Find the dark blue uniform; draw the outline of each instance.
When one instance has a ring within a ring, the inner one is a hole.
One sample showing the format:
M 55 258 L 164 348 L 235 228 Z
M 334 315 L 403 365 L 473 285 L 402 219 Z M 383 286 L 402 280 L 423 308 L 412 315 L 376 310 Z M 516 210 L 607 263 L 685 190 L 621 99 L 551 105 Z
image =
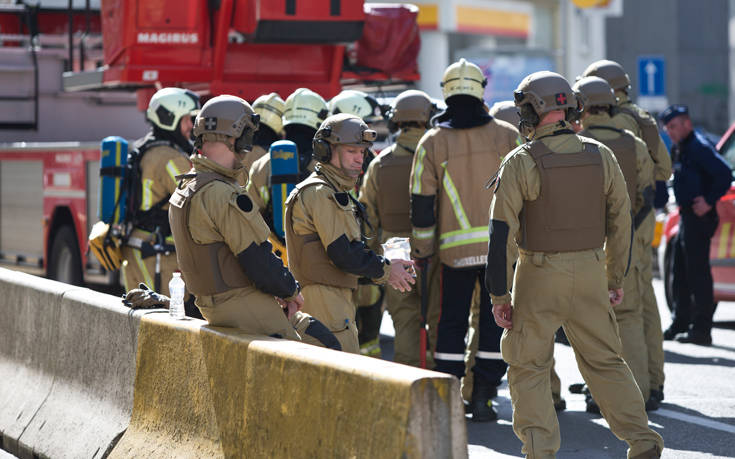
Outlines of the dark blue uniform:
M 669 330 L 676 332 L 690 331 L 690 336 L 695 336 L 705 341 L 711 341 L 712 318 L 715 307 L 713 296 L 713 282 L 709 260 L 710 242 L 719 222 L 716 207 L 718 201 L 729 189 L 732 177 L 730 167 L 702 135 L 694 131 L 672 149 L 674 176 L 674 192 L 681 216 L 679 229 L 674 248 L 673 287 L 674 305 L 673 322 Z M 693 212 L 692 205 L 696 196 L 702 196 L 712 208 L 708 213 L 700 217 Z M 695 301 L 692 308 L 692 296 Z

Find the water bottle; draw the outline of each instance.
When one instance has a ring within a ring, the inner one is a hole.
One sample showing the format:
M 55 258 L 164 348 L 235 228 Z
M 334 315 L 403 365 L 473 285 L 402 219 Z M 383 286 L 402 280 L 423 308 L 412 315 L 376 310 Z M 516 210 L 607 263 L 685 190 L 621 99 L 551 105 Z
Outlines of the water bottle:
M 183 319 L 185 316 L 184 306 L 185 284 L 181 276 L 181 271 L 175 271 L 169 284 L 170 301 L 169 310 L 169 314 L 172 319 Z

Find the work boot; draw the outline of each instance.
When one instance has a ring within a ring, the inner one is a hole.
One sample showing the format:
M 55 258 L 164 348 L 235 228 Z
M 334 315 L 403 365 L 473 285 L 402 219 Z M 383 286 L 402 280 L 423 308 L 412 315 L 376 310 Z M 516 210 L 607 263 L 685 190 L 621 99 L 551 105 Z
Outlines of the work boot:
M 585 383 L 573 383 L 575 384 L 571 384 L 568 388 L 569 392 L 573 394 L 579 394 L 588 393 L 588 390 Z
M 472 416 L 472 420 L 478 422 L 488 422 L 497 420 L 498 416 L 492 405 L 492 399 L 497 396 L 497 387 L 475 374 L 473 387 L 472 398 L 470 405 Z
M 556 332 L 555 335 L 555 342 L 558 343 L 568 346 L 570 346 L 570 344 L 563 328 L 559 327 Z
M 658 459 L 662 456 L 661 455 L 660 451 L 657 445 L 650 449 L 639 454 L 631 457 L 630 459 Z
M 593 414 L 601 414 L 600 408 L 599 407 L 592 397 L 591 394 L 587 393 L 585 397 L 586 407 L 586 412 Z
M 697 331 L 693 330 L 689 330 L 688 332 L 677 335 L 675 339 L 678 342 L 683 343 L 687 343 L 705 346 L 711 346 L 712 342 L 711 334 Z
M 661 390 L 651 389 L 650 391 L 650 395 L 645 405 L 646 411 L 654 411 L 658 409 L 660 405 L 664 398 L 662 387 L 661 386 Z
M 554 400 L 554 407 L 556 412 L 564 411 L 566 408 L 566 402 L 564 398 L 560 397 L 559 398 Z
M 667 330 L 663 331 L 663 340 L 674 340 L 677 336 L 679 334 L 687 331 L 687 327 L 678 326 L 672 323 Z

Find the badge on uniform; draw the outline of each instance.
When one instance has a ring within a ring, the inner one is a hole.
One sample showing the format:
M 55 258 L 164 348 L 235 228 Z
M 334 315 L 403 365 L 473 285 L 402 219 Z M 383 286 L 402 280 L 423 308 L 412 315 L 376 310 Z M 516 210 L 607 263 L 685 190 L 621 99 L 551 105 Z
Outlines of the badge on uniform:
M 349 204 L 350 200 L 347 192 L 336 192 L 335 194 L 334 192 L 335 199 L 341 206 L 345 207 Z
M 205 117 L 204 120 L 204 124 L 205 130 L 216 130 L 217 126 L 217 118 L 215 117 Z
M 243 212 L 248 213 L 252 211 L 253 207 L 253 203 L 250 197 L 245 194 L 241 194 L 237 197 L 236 201 L 238 208 L 242 210 Z

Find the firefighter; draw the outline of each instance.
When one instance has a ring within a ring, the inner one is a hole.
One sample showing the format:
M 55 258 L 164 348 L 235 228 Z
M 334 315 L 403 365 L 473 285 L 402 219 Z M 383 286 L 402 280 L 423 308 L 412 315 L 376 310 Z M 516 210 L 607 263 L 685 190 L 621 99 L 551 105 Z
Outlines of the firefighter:
M 576 82 L 573 89 L 583 108 L 580 120 L 583 130 L 577 133 L 581 136 L 593 138 L 610 148 L 615 156 L 625 179 L 632 210 L 634 231 L 638 229 L 645 218 L 653 211 L 654 188 L 653 164 L 645 143 L 630 132 L 616 128 L 611 116 L 616 100 L 613 90 L 604 79 L 597 77 L 584 77 Z M 640 277 L 634 272 L 644 263 L 643 258 L 651 256 L 649 246 L 643 245 L 640 238 L 634 238 L 632 244 L 630 266 L 624 280 L 623 287 L 625 294 L 622 303 L 616 306 L 614 310 L 623 351 L 622 355 L 628 365 L 645 400 L 649 400 L 650 395 L 647 346 L 645 341 L 642 310 L 642 301 L 638 284 Z M 589 394 L 587 400 L 587 412 L 599 413 L 599 408 Z
M 484 188 L 489 171 L 497 171 L 502 158 L 520 143 L 518 132 L 511 124 L 491 118 L 484 109 L 483 96 L 486 80 L 479 67 L 462 59 L 446 68 L 441 85 L 448 109 L 433 118 L 434 127 L 423 136 L 414 155 L 410 181 L 412 237 L 412 255 L 423 267 L 437 246 L 440 263 L 441 313 L 437 328 L 437 340 L 434 353 L 435 370 L 461 377 L 465 374 L 464 354 L 469 313 L 475 284 L 484 277 L 488 235 L 486 225 L 491 193 Z M 491 404 L 506 369 L 499 352 L 500 329 L 491 321 L 489 295 L 480 281 L 482 287 L 479 324 L 479 348 L 473 369 L 474 379 L 471 409 L 474 421 L 490 421 L 498 418 Z
M 189 155 L 194 151 L 190 138 L 193 126 L 192 117 L 200 107 L 198 96 L 191 91 L 172 87 L 158 90 L 150 100 L 145 119 L 151 124 L 151 131 L 135 142 L 134 147 L 139 153 L 135 156 L 140 176 L 140 183 L 132 183 L 138 193 L 129 206 L 137 208 L 133 214 L 125 216 L 133 230 L 127 231 L 125 244 L 122 249 L 122 273 L 126 290 L 135 289 L 141 282 L 168 296 L 168 283 L 177 267 L 175 251 L 167 216 L 168 200 L 177 185 L 175 177 L 187 171 L 190 167 Z M 186 315 L 200 317 L 191 298 L 187 294 Z
M 271 93 L 266 95 L 262 95 L 255 100 L 252 106 L 253 110 L 260 116 L 260 126 L 253 139 L 253 148 L 245 157 L 243 164 L 246 171 L 250 170 L 254 162 L 267 154 L 271 144 L 283 137 L 283 123 L 282 118 L 285 107 L 285 103 L 281 97 L 276 93 Z
M 582 76 L 597 76 L 606 80 L 614 90 L 618 100 L 617 109 L 618 113 L 613 118 L 616 127 L 629 130 L 645 142 L 654 164 L 654 176 L 657 188 L 665 187 L 665 183 L 672 175 L 672 162 L 665 145 L 658 131 L 656 120 L 647 112 L 632 102 L 629 95 L 631 86 L 629 77 L 619 63 L 608 60 L 593 62 L 585 71 Z M 648 366 L 651 391 L 651 397 L 647 402 L 650 408 L 660 403 L 664 397 L 663 387 L 665 378 L 664 370 L 663 334 L 660 316 L 652 283 L 652 256 L 642 258 L 641 265 L 633 272 L 640 277 L 638 284 L 641 291 L 645 335 L 648 352 Z M 637 243 L 651 248 L 655 227 L 655 213 L 650 212 L 636 231 L 635 237 L 641 239 Z
M 252 146 L 253 136 L 259 126 L 259 117 L 245 101 L 235 96 L 224 95 L 208 100 L 197 117 L 194 130 L 198 153 L 192 157 L 194 169 L 181 177 L 182 181 L 170 199 L 169 219 L 177 248 L 177 257 L 186 285 L 196 296 L 196 305 L 210 325 L 237 328 L 247 333 L 262 334 L 341 349 L 336 339 L 322 324 L 300 311 L 304 301 L 298 284 L 292 275 L 272 252 L 267 238 L 269 231 L 248 193 L 236 181 L 242 170 L 242 161 Z
M 321 125 L 314 138 L 314 157 L 318 161 L 314 172 L 305 180 L 299 183 L 286 201 L 285 227 L 287 250 L 290 268 L 303 287 L 304 310 L 324 323 L 337 337 L 344 351 L 359 353 L 357 329 L 355 323 L 356 308 L 352 293 L 357 287 L 359 277 L 366 277 L 379 284 L 387 283 L 402 291 L 410 291 L 414 280 L 403 266 L 412 266 L 412 262 L 401 260 L 387 260 L 368 249 L 362 239 L 359 219 L 364 215 L 363 207 L 348 193 L 354 187 L 361 172 L 365 150 L 371 146 L 377 135 L 358 117 L 346 113 L 328 117 Z
M 365 278 L 360 278 L 358 287 L 355 291 L 354 301 L 357 306 L 357 313 L 356 320 L 361 354 L 381 358 L 379 335 L 382 318 L 382 307 L 385 291 L 383 287 L 376 285 Z M 383 119 L 380 107 L 376 99 L 364 92 L 353 90 L 344 90 L 329 101 L 330 115 L 345 113 L 360 117 L 371 129 L 373 124 Z M 373 234 L 375 228 L 366 228 L 364 221 L 362 231 L 368 236 L 368 245 L 373 251 L 378 251 L 378 239 L 377 234 Z M 376 155 L 368 148 L 363 166 L 365 172 Z M 364 176 L 361 176 L 352 192 L 356 198 L 362 186 Z
M 550 391 L 549 372 L 552 362 L 554 333 L 562 325 L 575 352 L 580 369 L 614 434 L 629 444 L 628 458 L 658 458 L 663 448 L 662 438 L 648 427 L 643 398 L 627 365 L 620 355 L 622 351 L 612 307 L 623 299 L 623 277 L 628 263 L 631 232 L 630 204 L 623 175 L 612 152 L 598 141 L 577 136 L 568 121 L 579 107 L 567 80 L 555 73 L 544 71 L 528 75 L 515 90 L 514 97 L 521 114 L 521 131 L 531 140 L 509 154 L 495 184 L 490 214 L 487 275 L 486 283 L 492 297 L 494 321 L 504 328 L 501 347 L 503 357 L 509 365 L 508 380 L 513 406 L 513 429 L 523 444 L 522 451 L 528 457 L 554 457 L 560 446 L 560 433 Z
M 494 118 L 502 120 L 514 126 L 518 125 L 520 118 L 518 110 L 513 101 L 508 100 L 506 101 L 500 101 L 493 104 L 489 111 L 489 115 L 494 117 Z
M 411 227 L 409 216 L 409 195 L 407 191 L 412 161 L 418 142 L 426 131 L 435 107 L 428 95 L 421 91 L 408 90 L 401 93 L 395 100 L 389 114 L 389 121 L 392 131 L 399 131 L 394 143 L 382 151 L 369 165 L 360 190 L 359 201 L 365 206 L 369 223 L 375 233 L 369 244 L 376 252 L 380 250 L 380 243 L 384 243 L 392 237 L 410 237 Z M 415 289 L 409 292 L 400 292 L 394 289 L 386 289 L 387 309 L 391 315 L 395 329 L 394 356 L 395 362 L 416 366 L 420 365 L 420 352 L 426 352 L 419 347 L 420 328 L 421 324 L 419 291 Z M 361 308 L 358 301 L 358 323 L 360 319 L 360 311 L 370 308 Z M 376 343 L 379 330 L 379 320 L 375 335 Z
M 313 170 L 315 163 L 312 159 L 312 140 L 321 123 L 328 115 L 327 104 L 320 95 L 306 88 L 299 88 L 286 98 L 282 120 L 286 139 L 294 142 L 297 146 L 300 175 L 299 180 L 306 178 Z M 249 173 L 248 191 L 261 211 L 266 217 L 266 221 L 273 221 L 268 216 L 272 211 L 269 206 L 270 202 L 271 171 L 270 156 L 266 154 L 254 162 Z

